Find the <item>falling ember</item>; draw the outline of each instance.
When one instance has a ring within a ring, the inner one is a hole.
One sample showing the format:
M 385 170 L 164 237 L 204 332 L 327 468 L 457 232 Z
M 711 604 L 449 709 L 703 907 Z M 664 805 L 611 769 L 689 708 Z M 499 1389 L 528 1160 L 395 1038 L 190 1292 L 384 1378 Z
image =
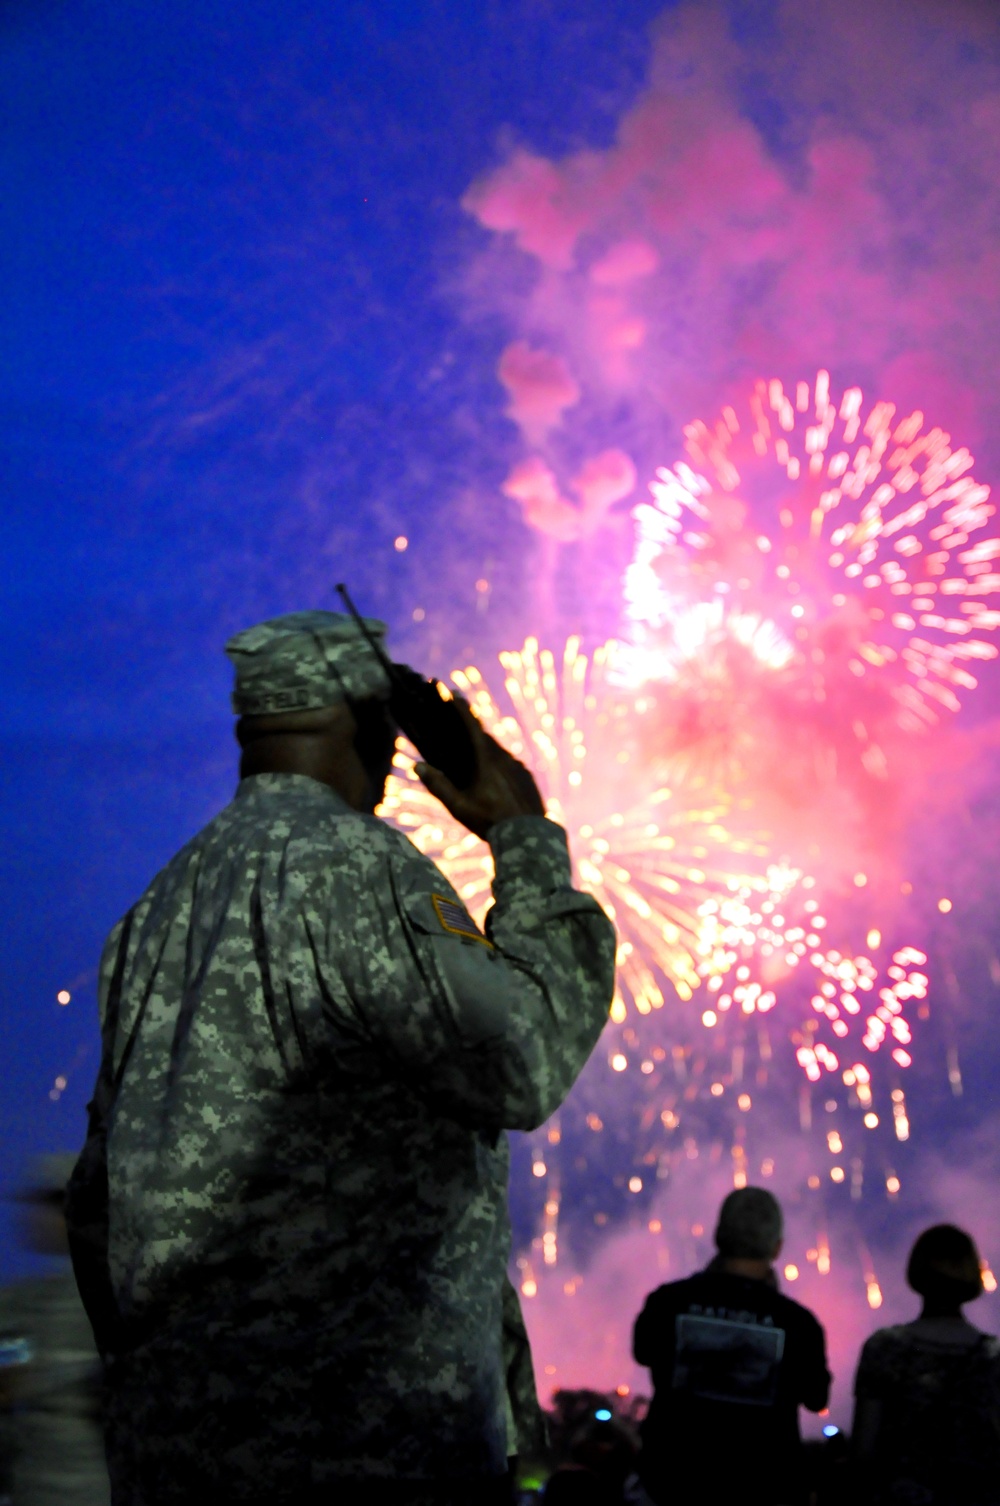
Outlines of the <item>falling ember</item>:
M 730 618 L 762 621 L 810 660 L 815 695 L 824 696 L 841 664 L 856 679 L 887 674 L 901 724 L 912 729 L 935 721 L 941 709 L 957 710 L 960 693 L 976 687 L 973 665 L 997 657 L 997 647 L 985 637 L 1000 625 L 1000 538 L 994 536 L 989 488 L 972 477 L 973 457 L 938 427 L 927 428 L 921 411 L 903 417 L 890 402 L 877 401 L 866 410 L 860 388 L 847 389 L 838 404 L 831 396 L 829 373 L 821 371 L 809 389 L 806 411 L 788 397 L 779 380 L 758 381 L 740 413 L 731 408 L 711 426 L 699 420 L 685 427 L 686 459 L 659 471 L 651 487 L 654 501 L 636 507 L 637 545 L 625 585 L 630 616 L 638 624 L 676 644 L 672 623 L 693 588 L 712 601 L 721 583 Z M 764 533 L 746 527 L 748 508 L 758 523 L 765 509 L 773 519 Z
M 894 1127 L 897 1139 L 904 1142 L 909 1138 L 910 1128 L 906 1107 L 904 1091 L 900 1088 L 892 1090 L 891 1094 L 893 1113 Z
M 957 1049 L 953 1046 L 949 1046 L 946 1053 L 947 1073 L 950 1087 L 954 1097 L 962 1096 L 963 1090 L 963 1084 Z

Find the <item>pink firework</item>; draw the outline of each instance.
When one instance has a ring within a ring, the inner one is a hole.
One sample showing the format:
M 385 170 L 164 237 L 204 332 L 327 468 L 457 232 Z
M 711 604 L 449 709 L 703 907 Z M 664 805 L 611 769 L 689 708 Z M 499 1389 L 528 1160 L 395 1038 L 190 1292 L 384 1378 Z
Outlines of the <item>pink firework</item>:
M 833 944 L 812 879 L 806 876 L 783 894 L 773 893 L 742 908 L 709 900 L 702 908 L 704 918 L 716 921 L 715 966 L 697 997 L 703 1027 L 730 1036 L 733 1021 L 747 1021 L 783 1002 L 784 1023 L 798 1063 L 811 1083 L 851 1067 L 864 1078 L 864 1061 L 882 1051 L 901 1069 L 911 1066 L 912 1024 L 908 1011 L 915 1007 L 920 1017 L 928 994 L 927 954 L 911 946 L 900 947 L 886 955 L 880 930 L 869 928 L 862 951 Z
M 837 696 L 837 681 L 883 679 L 901 727 L 912 731 L 959 707 L 959 694 L 976 686 L 972 665 L 996 657 L 997 647 L 985 636 L 1000 627 L 1000 540 L 995 533 L 988 487 L 974 480 L 972 455 L 916 412 L 902 417 L 890 402 L 877 401 L 866 410 L 860 388 L 849 388 L 837 403 L 830 395 L 829 373 L 821 371 L 812 385 L 800 380 L 789 394 L 778 379 L 757 382 L 743 409 L 727 406 L 712 426 L 699 420 L 685 428 L 687 459 L 657 472 L 652 501 L 635 509 L 638 543 L 625 583 L 629 614 L 655 638 L 683 603 L 723 598 L 728 612 L 766 619 L 795 649 L 815 701 Z

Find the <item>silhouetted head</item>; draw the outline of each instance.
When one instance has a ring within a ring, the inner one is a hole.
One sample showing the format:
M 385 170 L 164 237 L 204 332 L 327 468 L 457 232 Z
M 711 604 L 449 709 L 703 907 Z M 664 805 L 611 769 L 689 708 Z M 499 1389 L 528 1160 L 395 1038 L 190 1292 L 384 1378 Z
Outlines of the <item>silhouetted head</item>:
M 368 638 L 354 620 L 336 612 L 298 612 L 261 623 L 231 638 L 225 648 L 237 671 L 232 708 L 240 714 L 235 731 L 243 753 L 240 769 L 242 779 L 268 773 L 302 774 L 329 785 L 354 809 L 371 812 L 382 799 L 398 731 L 388 708 L 389 681 L 384 667 L 367 638 L 381 645 L 385 629 L 376 619 L 365 619 Z
M 384 700 L 371 699 L 347 702 L 313 711 L 269 716 L 243 716 L 236 723 L 236 736 L 242 750 L 240 778 L 269 773 L 303 774 L 330 786 L 353 808 L 370 814 L 382 800 L 395 748 L 397 729 Z
M 774 1261 L 780 1249 L 783 1232 L 783 1220 L 780 1206 L 772 1194 L 765 1189 L 754 1187 L 744 1187 L 729 1194 L 722 1204 L 715 1233 L 715 1240 L 720 1256 L 727 1259 Z
M 24 1246 L 36 1254 L 62 1256 L 69 1253 L 65 1213 L 67 1183 L 77 1159 L 77 1152 L 61 1152 L 37 1157 L 31 1163 L 25 1185 L 14 1197 L 23 1206 L 22 1237 Z
M 919 1235 L 911 1251 L 907 1267 L 906 1278 L 911 1288 L 934 1307 L 956 1308 L 980 1295 L 983 1290 L 980 1257 L 972 1238 L 956 1226 L 942 1224 L 930 1227 Z
M 573 1436 L 570 1448 L 570 1459 L 600 1478 L 621 1485 L 632 1471 L 638 1451 L 636 1443 L 629 1430 L 613 1419 L 601 1421 L 592 1419 Z

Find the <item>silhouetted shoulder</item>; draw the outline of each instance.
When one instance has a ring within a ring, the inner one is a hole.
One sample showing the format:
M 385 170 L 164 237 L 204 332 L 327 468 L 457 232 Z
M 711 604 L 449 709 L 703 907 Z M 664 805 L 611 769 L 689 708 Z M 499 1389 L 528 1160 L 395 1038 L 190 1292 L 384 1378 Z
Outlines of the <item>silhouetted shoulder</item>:
M 805 1328 L 812 1327 L 821 1330 L 822 1326 L 810 1309 L 779 1291 L 776 1295 L 779 1312 L 790 1320 L 798 1323 Z
M 671 1301 L 678 1297 L 686 1295 L 695 1289 L 699 1276 L 696 1274 L 670 1282 L 661 1284 L 650 1293 L 646 1301 L 655 1300 L 659 1303 Z

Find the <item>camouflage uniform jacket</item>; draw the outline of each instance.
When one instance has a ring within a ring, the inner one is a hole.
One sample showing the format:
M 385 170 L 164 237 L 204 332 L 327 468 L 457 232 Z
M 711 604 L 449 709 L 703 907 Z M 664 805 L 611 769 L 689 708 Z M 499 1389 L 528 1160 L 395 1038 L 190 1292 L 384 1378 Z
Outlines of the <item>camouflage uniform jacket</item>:
M 107 941 L 100 980 L 103 1057 L 85 1146 L 69 1187 L 68 1216 L 75 1269 L 108 1369 L 108 1448 L 116 1506 L 200 1494 L 222 1481 L 232 1498 L 290 1499 L 311 1484 L 378 1475 L 404 1480 L 497 1475 L 505 1466 L 501 1297 L 509 1246 L 506 1129 L 539 1126 L 564 1099 L 603 1029 L 613 987 L 615 932 L 595 900 L 572 889 L 564 831 L 540 817 L 514 817 L 493 828 L 494 900 L 484 939 L 440 871 L 392 826 L 352 810 L 328 787 L 304 776 L 265 774 L 242 781 L 234 801 L 164 868 Z

